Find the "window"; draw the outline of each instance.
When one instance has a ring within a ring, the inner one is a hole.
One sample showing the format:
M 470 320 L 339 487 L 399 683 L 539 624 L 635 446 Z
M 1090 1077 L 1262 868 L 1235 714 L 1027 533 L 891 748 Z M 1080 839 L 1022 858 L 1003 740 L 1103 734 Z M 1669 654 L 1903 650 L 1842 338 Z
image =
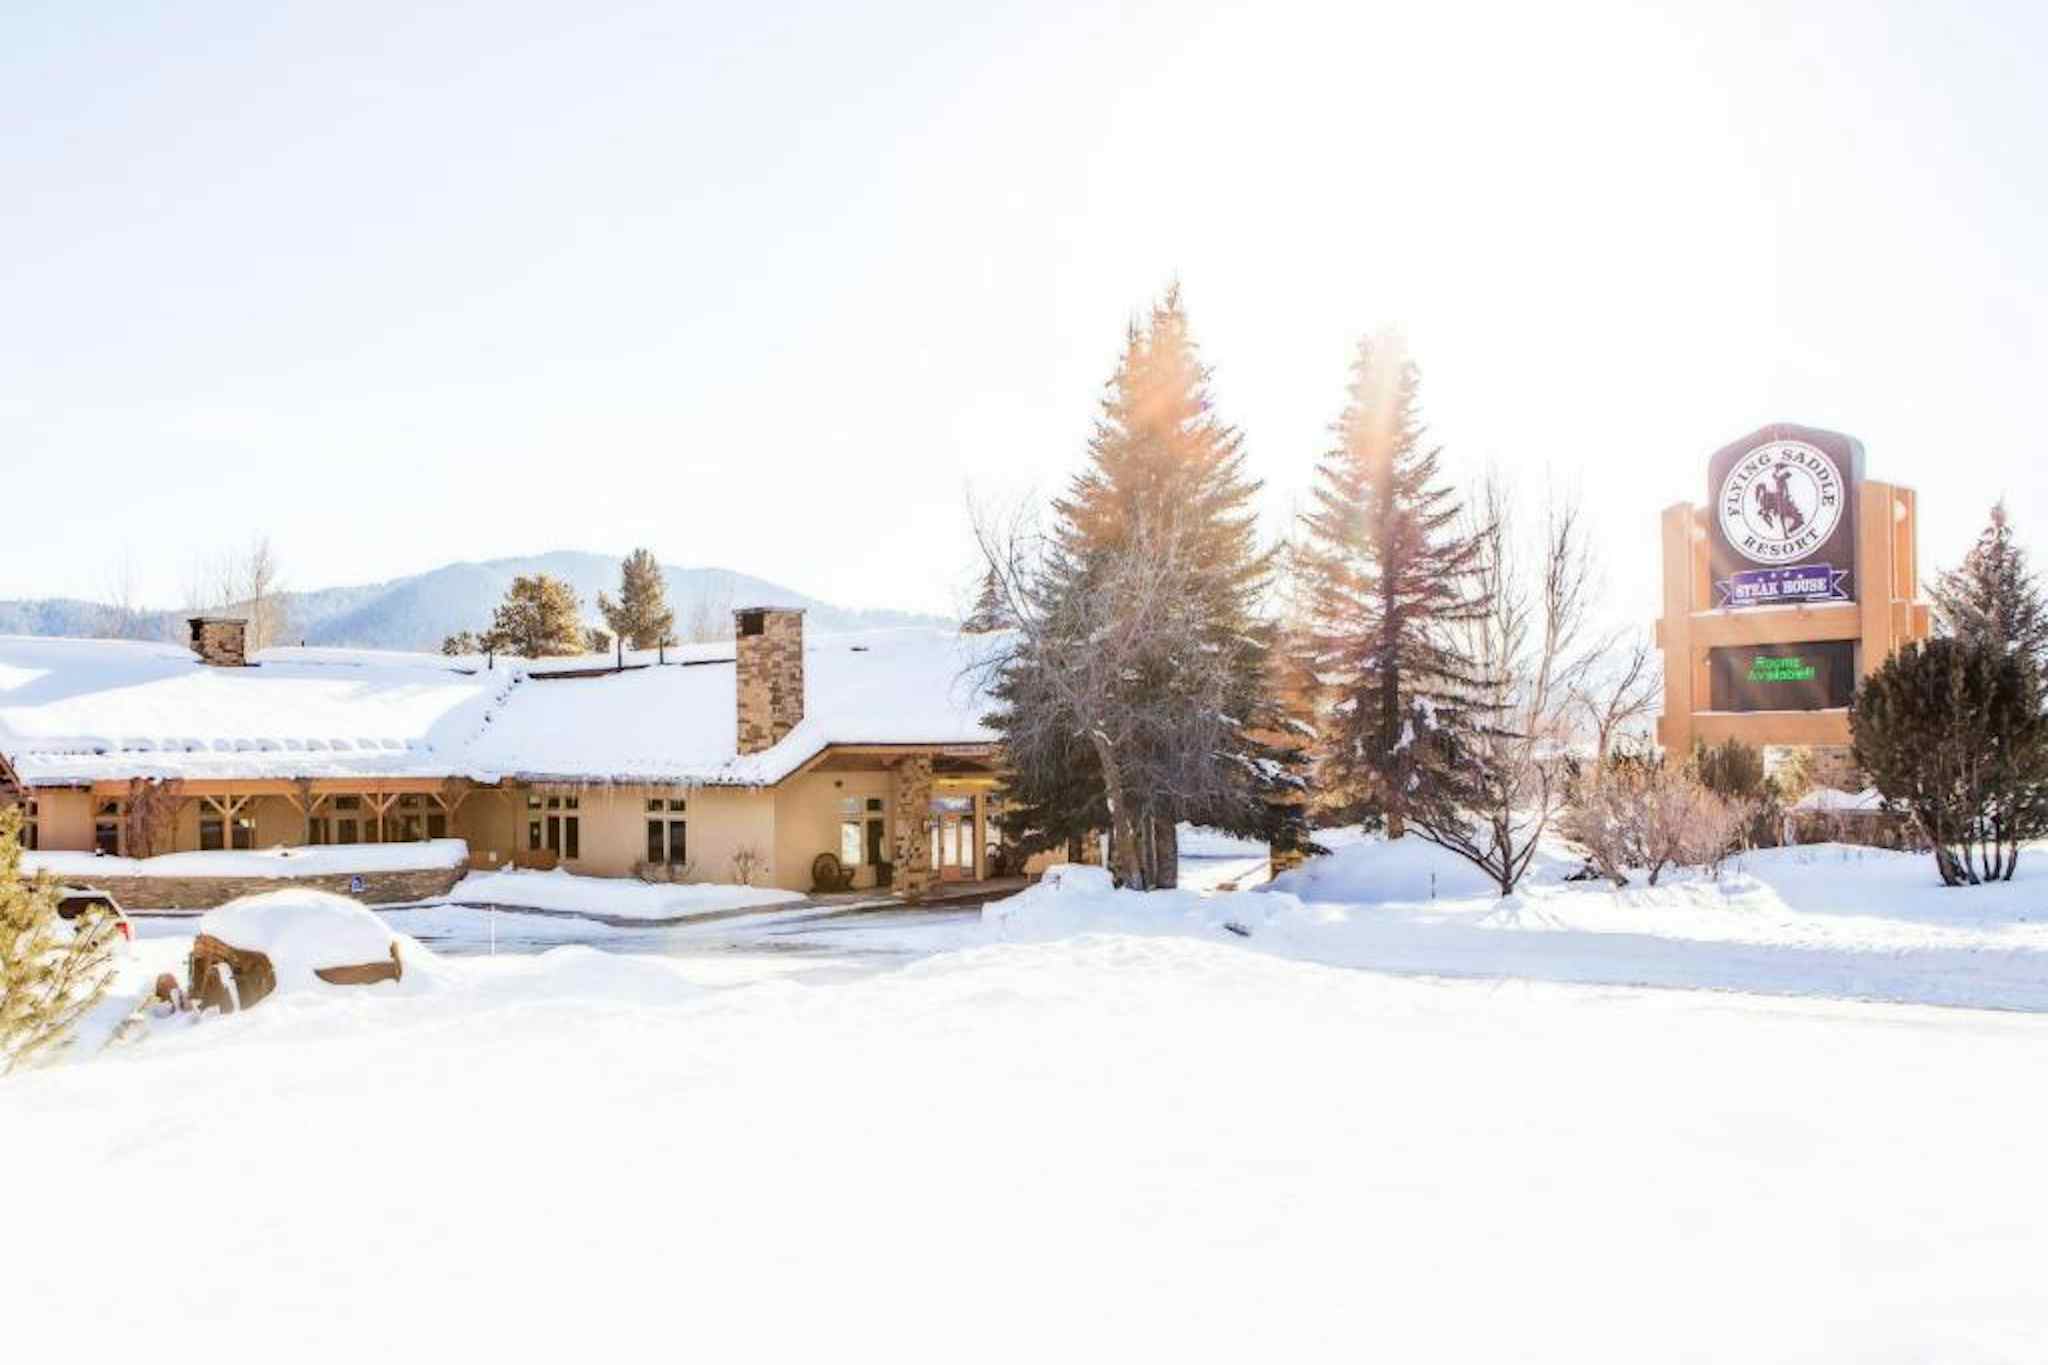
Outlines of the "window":
M 322 816 L 309 822 L 309 843 L 355 844 L 361 838 L 361 824 L 358 813 L 363 809 L 360 796 L 346 795 L 333 798 L 329 807 L 337 814 L 332 817 Z
M 109 800 L 98 803 L 95 813 L 94 836 L 94 847 L 98 853 L 108 856 L 119 856 L 121 852 L 124 803 L 117 800 Z
M 842 864 L 849 867 L 859 866 L 863 861 L 862 823 L 858 820 L 843 820 L 840 826 L 840 859 Z
M 657 865 L 679 866 L 687 862 L 687 845 L 686 822 L 681 819 L 651 818 L 646 821 L 647 849 L 647 862 Z
M 578 797 L 546 797 L 545 836 L 545 848 L 566 862 L 580 858 L 580 818 L 572 812 L 578 808 Z M 530 842 L 537 822 L 529 822 Z
M 448 837 L 448 818 L 445 811 L 437 811 L 428 814 L 425 822 L 427 839 L 442 839 Z
M 763 635 L 765 627 L 765 613 L 761 611 L 744 611 L 739 613 L 737 635 L 741 637 L 753 637 Z
M 23 823 L 21 836 L 23 849 L 31 851 L 39 849 L 39 810 L 37 800 L 29 799 L 19 804 Z
M 393 828 L 386 831 L 387 838 L 407 842 L 417 841 L 424 836 L 425 824 L 422 797 L 416 793 L 401 795 L 397 802 L 398 813 Z
M 237 850 L 248 850 L 254 848 L 254 821 L 251 817 L 237 816 L 227 820 L 215 812 L 202 812 L 199 824 L 199 843 L 201 851 L 217 851 L 229 846 Z

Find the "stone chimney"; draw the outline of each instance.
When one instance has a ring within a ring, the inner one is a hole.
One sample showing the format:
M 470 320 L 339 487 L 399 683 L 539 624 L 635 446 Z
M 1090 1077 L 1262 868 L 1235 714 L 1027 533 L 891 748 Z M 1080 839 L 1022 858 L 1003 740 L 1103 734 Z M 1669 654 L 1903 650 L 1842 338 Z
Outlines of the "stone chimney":
M 735 610 L 738 752 L 742 755 L 760 753 L 782 740 L 803 719 L 805 700 L 803 614 L 802 609 L 757 607 Z
M 247 621 L 240 618 L 200 616 L 190 618 L 191 647 L 205 665 L 222 667 L 242 667 L 247 665 L 246 648 Z

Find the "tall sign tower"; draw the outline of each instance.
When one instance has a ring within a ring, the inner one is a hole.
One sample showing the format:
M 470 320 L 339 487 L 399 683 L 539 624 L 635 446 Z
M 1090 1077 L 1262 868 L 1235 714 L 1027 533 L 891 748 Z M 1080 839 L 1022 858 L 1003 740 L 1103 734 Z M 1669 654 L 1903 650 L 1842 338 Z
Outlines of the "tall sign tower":
M 1768 426 L 1715 452 L 1707 461 L 1707 503 L 1677 503 L 1663 512 L 1663 613 L 1656 628 L 1665 663 L 1665 696 L 1657 737 L 1667 751 L 1686 752 L 1696 740 L 1713 744 L 1732 737 L 1766 750 L 1811 750 L 1817 780 L 1833 786 L 1859 786 L 1849 754 L 1848 709 L 1856 684 L 1902 644 L 1929 634 L 1929 609 L 1919 593 L 1914 491 L 1865 478 L 1863 445 L 1845 434 L 1783 423 Z

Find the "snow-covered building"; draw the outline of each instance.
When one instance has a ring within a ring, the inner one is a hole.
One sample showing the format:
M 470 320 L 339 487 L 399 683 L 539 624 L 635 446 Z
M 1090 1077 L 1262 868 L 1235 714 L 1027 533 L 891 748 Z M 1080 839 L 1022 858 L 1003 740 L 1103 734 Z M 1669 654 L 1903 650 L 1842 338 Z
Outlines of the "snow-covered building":
M 810 888 L 815 856 L 835 853 L 865 887 L 889 877 L 901 888 L 985 875 L 997 757 L 980 670 L 994 638 L 906 628 L 806 639 L 801 611 L 767 607 L 737 611 L 734 640 L 613 659 L 506 661 L 329 649 L 271 649 L 247 658 L 239 621 L 195 619 L 192 646 L 0 636 L 0 798 L 23 805 L 37 847 L 114 854 L 463 838 L 478 866 L 564 866 L 572 871 Z

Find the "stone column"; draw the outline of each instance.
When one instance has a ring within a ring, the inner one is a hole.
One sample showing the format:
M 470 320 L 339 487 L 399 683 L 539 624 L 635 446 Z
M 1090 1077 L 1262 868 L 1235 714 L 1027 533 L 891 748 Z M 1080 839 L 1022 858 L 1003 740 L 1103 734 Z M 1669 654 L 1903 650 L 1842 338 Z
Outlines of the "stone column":
M 891 786 L 895 884 L 909 901 L 917 901 L 928 891 L 933 880 L 928 825 L 933 787 L 933 764 L 929 755 L 901 759 L 892 770 Z

